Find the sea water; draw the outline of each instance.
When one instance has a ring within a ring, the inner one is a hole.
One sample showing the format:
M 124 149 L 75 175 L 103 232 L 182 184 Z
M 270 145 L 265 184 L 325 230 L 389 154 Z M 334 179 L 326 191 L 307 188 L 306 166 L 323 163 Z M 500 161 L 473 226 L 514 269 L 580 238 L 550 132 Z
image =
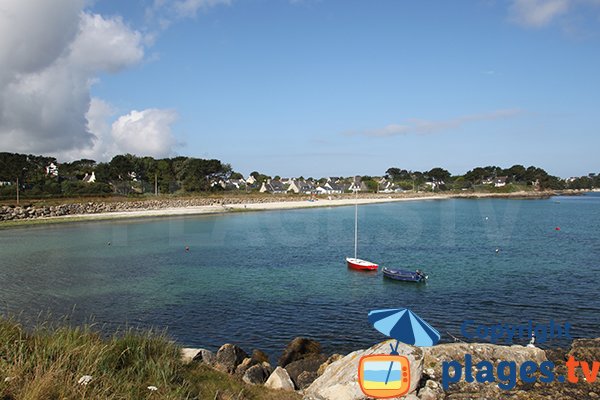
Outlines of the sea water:
M 125 326 L 165 328 L 182 345 L 215 349 L 224 343 L 237 343 L 247 350 L 258 347 L 274 356 L 295 336 L 308 336 L 321 342 L 325 351 L 342 353 L 372 345 L 386 338 L 370 325 L 366 315 L 373 309 L 408 307 L 442 333 L 442 340 L 464 339 L 459 328 L 466 319 L 478 325 L 570 322 L 572 337 L 600 337 L 600 205 L 599 194 L 534 200 L 479 199 L 421 200 L 359 206 L 358 257 L 392 268 L 421 269 L 430 276 L 427 284 L 401 283 L 384 279 L 380 273 L 362 273 L 346 269 L 345 257 L 354 255 L 354 206 L 343 207 L 64 224 L 0 230 L 0 313 L 15 315 L 26 323 L 34 323 L 40 313 L 51 312 L 41 318 L 59 319 L 66 316 L 72 324 L 93 320 L 99 328 L 109 333 Z M 547 346 L 566 344 L 554 341 Z

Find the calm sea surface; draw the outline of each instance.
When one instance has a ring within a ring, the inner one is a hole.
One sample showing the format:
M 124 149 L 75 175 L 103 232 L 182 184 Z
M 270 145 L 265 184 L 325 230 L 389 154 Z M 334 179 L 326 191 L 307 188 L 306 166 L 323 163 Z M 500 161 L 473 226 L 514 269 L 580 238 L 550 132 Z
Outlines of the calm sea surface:
M 448 342 L 450 333 L 460 338 L 460 324 L 467 318 L 482 324 L 538 322 L 570 322 L 575 337 L 600 337 L 600 195 L 594 194 L 577 197 L 556 197 L 546 200 L 456 200 L 400 202 L 359 207 L 359 257 L 391 267 L 421 268 L 431 276 L 427 284 L 419 285 L 385 281 L 381 275 L 348 271 L 343 258 L 353 255 L 354 207 L 345 207 L 144 220 L 79 223 L 0 231 L 0 313 L 18 315 L 21 320 L 33 320 L 38 313 L 50 311 L 55 319 L 67 315 L 76 324 L 92 318 L 109 333 L 124 325 L 164 328 L 183 345 L 217 349 L 222 343 L 235 342 L 247 350 L 261 348 L 276 358 L 287 342 L 295 336 L 308 336 L 319 340 L 327 352 L 345 352 L 371 345 L 385 338 L 368 324 L 367 311 L 382 308 L 409 307 L 439 330 Z

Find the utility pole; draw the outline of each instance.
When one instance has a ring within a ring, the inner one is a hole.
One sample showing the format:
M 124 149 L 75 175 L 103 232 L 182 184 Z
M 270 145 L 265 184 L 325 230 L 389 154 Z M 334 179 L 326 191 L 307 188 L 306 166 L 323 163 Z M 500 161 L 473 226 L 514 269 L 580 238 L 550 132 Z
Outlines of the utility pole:
M 157 178 L 157 174 L 155 174 L 155 195 L 158 196 L 158 187 Z
M 18 206 L 19 204 L 19 179 L 17 176 L 16 181 L 16 202 Z

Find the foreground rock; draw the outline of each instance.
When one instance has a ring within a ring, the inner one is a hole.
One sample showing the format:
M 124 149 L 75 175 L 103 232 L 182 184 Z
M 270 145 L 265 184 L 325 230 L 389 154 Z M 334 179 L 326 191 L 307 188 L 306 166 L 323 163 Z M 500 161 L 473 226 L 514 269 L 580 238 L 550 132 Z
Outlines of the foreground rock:
M 328 358 L 326 355 L 320 354 L 310 354 L 310 355 L 302 359 L 290 363 L 285 366 L 285 368 L 297 389 L 304 389 L 310 385 L 318 376 L 318 371 L 322 364 L 326 362 Z
M 272 389 L 292 391 L 294 390 L 294 384 L 290 378 L 286 370 L 278 366 L 269 377 L 265 384 L 265 386 Z
M 191 348 L 181 348 L 181 359 L 183 363 L 199 362 L 206 364 L 210 366 L 214 365 L 216 358 L 214 354 L 210 351 L 205 349 Z
M 218 370 L 232 374 L 236 371 L 236 369 L 248 356 L 246 352 L 238 346 L 234 344 L 224 344 L 218 351 L 216 356 L 215 367 Z
M 242 378 L 244 382 L 249 384 L 256 385 L 264 384 L 271 375 L 273 370 L 270 364 L 265 362 L 258 364 L 254 365 L 247 369 Z
M 356 351 L 329 365 L 321 376 L 316 379 L 305 391 L 305 399 L 316 400 L 353 400 L 366 399 L 366 397 L 362 392 L 358 383 L 358 367 L 360 358 L 366 355 L 375 354 L 388 354 L 390 349 L 389 345 L 396 342 L 391 340 L 376 345 L 366 350 L 362 350 Z M 407 357 L 410 363 L 410 371 L 411 381 L 408 395 L 415 392 L 421 380 L 424 354 L 420 348 L 407 345 L 401 343 L 398 348 L 398 353 Z

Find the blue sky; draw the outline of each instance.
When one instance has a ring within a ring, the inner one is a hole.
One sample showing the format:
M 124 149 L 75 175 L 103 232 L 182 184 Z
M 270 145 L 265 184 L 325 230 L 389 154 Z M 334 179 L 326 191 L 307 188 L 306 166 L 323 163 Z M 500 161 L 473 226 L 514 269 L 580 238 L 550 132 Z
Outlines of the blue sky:
M 53 153 L 65 159 L 86 156 L 101 160 L 125 151 L 156 156 L 182 155 L 222 159 L 244 174 L 254 170 L 280 176 L 381 175 L 391 166 L 424 171 L 440 165 L 459 175 L 476 166 L 521 164 L 542 166 L 550 173 L 565 177 L 600 171 L 597 152 L 600 147 L 600 1 L 594 0 L 435 1 L 269 0 L 168 0 L 102 1 L 80 4 L 75 0 L 64 0 L 66 9 L 80 7 L 78 27 L 71 42 L 62 38 L 65 50 L 81 57 L 59 55 L 41 67 L 49 69 L 68 63 L 71 76 L 80 75 L 84 93 L 77 93 L 88 136 L 75 132 L 73 138 L 53 142 L 48 136 L 44 146 L 16 122 L 0 130 L 11 150 Z M 104 52 L 94 40 L 116 44 Z M 22 129 L 21 141 L 13 134 Z M 69 79 L 67 87 L 77 86 Z

